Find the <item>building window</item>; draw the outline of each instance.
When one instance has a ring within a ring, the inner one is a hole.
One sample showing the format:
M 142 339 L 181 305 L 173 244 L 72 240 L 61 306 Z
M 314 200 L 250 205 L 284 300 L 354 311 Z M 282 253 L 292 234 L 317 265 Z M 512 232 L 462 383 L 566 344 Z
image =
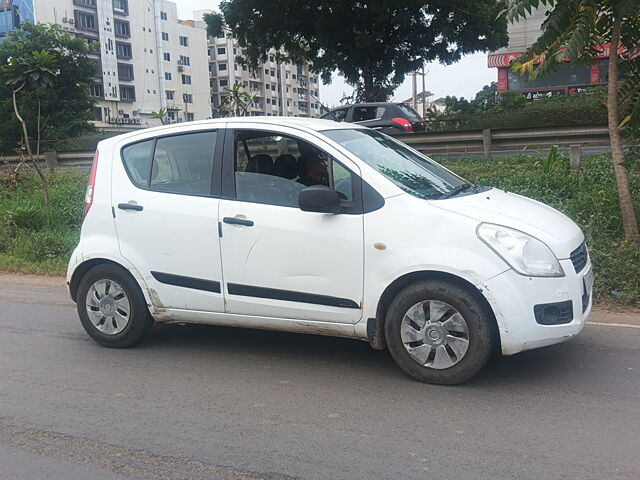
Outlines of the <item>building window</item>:
M 220 63 L 218 66 L 218 70 L 221 71 L 226 71 L 227 69 L 227 64 L 225 63 Z
M 180 36 L 179 38 L 179 42 L 181 46 L 189 47 L 188 37 L 184 36 Z
M 126 38 L 130 37 L 130 27 L 129 22 L 119 21 L 120 20 L 115 20 L 115 26 L 114 24 L 115 30 L 115 35 L 119 37 L 126 37 Z
M 118 75 L 121 80 L 130 81 L 134 79 L 134 74 L 133 65 L 125 64 L 118 64 Z
M 172 80 L 172 74 L 169 72 L 165 72 L 165 80 L 170 81 Z
M 222 39 L 226 38 L 225 37 L 225 36 L 224 32 L 220 32 L 217 36 L 217 38 Z
M 164 59 L 164 61 L 170 62 L 171 61 L 171 57 L 170 53 L 165 52 L 163 55 Z
M 76 5 L 91 8 L 96 8 L 96 0 L 75 0 L 73 1 L 74 5 Z
M 103 86 L 100 84 L 94 84 L 90 85 L 90 91 L 89 96 L 91 97 L 98 98 L 102 98 L 104 95 Z
M 183 102 L 185 103 L 192 104 L 193 102 L 193 96 L 194 95 L 185 93 L 184 95 L 183 93 Z
M 166 98 L 167 100 L 171 100 L 173 101 L 175 97 L 174 91 L 166 91 Z
M 168 17 L 166 12 L 161 11 L 160 14 L 161 20 L 166 21 L 168 20 Z
M 271 70 L 270 73 L 271 76 L 276 76 L 275 70 Z
M 226 79 L 222 79 L 218 82 L 220 82 L 220 87 L 227 87 L 228 85 L 228 80 Z
M 183 74 L 182 77 L 182 84 L 189 85 L 191 85 L 192 81 L 191 77 L 192 76 Z
M 274 84 L 271 85 L 271 90 L 274 91 L 276 90 L 276 85 Z
M 217 50 L 217 54 L 220 55 L 225 55 L 226 53 L 226 48 L 224 47 L 218 47 Z
M 162 32 L 162 40 L 165 41 L 169 41 L 169 34 L 166 32 Z
M 132 86 L 120 86 L 120 94 L 121 100 L 126 101 L 135 101 L 136 98 L 135 93 L 135 88 Z
M 179 64 L 185 66 L 190 66 L 190 57 L 181 55 Z
M 76 27 L 81 30 L 97 31 L 97 23 L 96 16 L 93 14 L 81 12 L 76 10 L 75 15 Z
M 116 42 L 116 52 L 117 58 L 127 59 L 131 59 L 132 57 L 132 51 L 131 44 Z
M 264 71 L 265 75 L 269 75 L 269 69 L 265 69 Z
M 127 14 L 128 12 L 128 0 L 113 0 L 113 8 L 115 13 L 123 13 Z
M 187 113 L 186 116 L 186 120 L 187 122 L 191 122 L 194 121 L 194 114 L 192 113 Z

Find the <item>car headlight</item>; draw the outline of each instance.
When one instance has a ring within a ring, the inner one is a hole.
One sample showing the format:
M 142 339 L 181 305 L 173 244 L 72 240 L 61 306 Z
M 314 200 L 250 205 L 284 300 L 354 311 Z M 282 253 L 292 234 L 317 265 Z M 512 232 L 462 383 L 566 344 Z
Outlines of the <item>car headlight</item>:
M 518 230 L 495 224 L 483 223 L 477 227 L 477 236 L 486 244 L 514 270 L 523 275 L 541 277 L 564 277 L 564 272 L 557 258 L 547 245 L 536 238 Z

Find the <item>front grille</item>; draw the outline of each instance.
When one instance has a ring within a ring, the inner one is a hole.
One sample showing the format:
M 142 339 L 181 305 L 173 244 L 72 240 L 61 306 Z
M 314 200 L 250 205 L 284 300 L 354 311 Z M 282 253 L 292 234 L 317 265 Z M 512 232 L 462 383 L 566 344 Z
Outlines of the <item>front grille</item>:
M 588 256 L 586 244 L 584 241 L 581 245 L 570 254 L 570 258 L 573 264 L 576 274 L 583 270 L 587 262 Z

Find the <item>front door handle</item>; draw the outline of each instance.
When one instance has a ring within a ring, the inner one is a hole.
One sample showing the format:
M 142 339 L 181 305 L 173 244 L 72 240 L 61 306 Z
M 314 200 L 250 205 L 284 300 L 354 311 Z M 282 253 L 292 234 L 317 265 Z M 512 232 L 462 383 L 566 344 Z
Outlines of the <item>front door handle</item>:
M 254 222 L 251 220 L 244 219 L 235 217 L 223 217 L 223 222 L 227 224 L 240 225 L 250 227 L 254 226 Z
M 143 206 L 135 204 L 129 203 L 120 203 L 119 205 L 118 203 L 118 208 L 122 210 L 142 211 L 143 210 Z

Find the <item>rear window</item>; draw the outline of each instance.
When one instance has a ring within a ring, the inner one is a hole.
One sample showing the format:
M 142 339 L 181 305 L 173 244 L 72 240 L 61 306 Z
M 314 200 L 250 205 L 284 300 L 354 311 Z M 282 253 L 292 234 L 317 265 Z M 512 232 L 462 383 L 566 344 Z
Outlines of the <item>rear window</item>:
M 402 113 L 403 117 L 410 121 L 422 121 L 422 118 L 420 116 L 413 108 L 403 104 L 399 104 L 395 106 L 397 106 L 398 110 Z

